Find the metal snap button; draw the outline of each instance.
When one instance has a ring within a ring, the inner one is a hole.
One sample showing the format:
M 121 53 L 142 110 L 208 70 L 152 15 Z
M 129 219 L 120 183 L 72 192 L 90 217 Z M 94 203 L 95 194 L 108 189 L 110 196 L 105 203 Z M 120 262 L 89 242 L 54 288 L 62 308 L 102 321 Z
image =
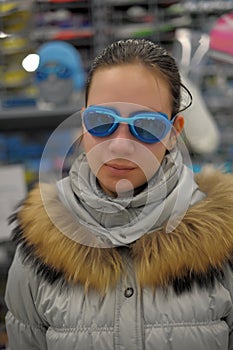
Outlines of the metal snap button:
M 128 298 L 132 296 L 134 293 L 134 289 L 130 287 L 126 289 L 125 288 L 124 295 L 124 296 Z

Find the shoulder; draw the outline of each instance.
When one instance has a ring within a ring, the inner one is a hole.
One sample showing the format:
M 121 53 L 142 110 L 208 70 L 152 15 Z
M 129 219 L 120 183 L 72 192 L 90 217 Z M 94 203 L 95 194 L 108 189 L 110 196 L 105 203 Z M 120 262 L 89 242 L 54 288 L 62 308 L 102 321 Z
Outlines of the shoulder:
M 223 284 L 226 289 L 230 292 L 230 293 L 233 300 L 233 260 L 225 264 L 223 268 L 223 273 L 220 280 L 220 283 Z
M 46 280 L 49 284 L 59 283 L 64 286 L 70 283 L 79 283 L 87 289 L 91 287 L 100 291 L 105 291 L 116 284 L 123 270 L 123 265 L 120 253 L 115 248 L 108 248 L 102 249 L 96 242 L 97 236 L 87 227 L 82 225 L 74 214 L 64 205 L 59 196 L 59 194 L 55 185 L 41 184 L 31 191 L 17 212 L 12 216 L 12 220 L 15 224 L 13 235 L 16 242 L 19 246 L 22 261 L 25 265 L 29 264 L 37 276 L 41 277 Z
M 166 287 L 171 283 L 178 294 L 186 290 L 190 290 L 195 283 L 202 287 L 213 286 L 216 280 L 221 280 L 224 274 L 223 270 L 227 263 L 229 269 L 233 258 L 233 174 L 224 174 L 209 167 L 195 177 L 199 187 L 206 195 L 204 199 L 191 206 L 178 226 L 172 232 L 167 233 L 162 230 L 154 232 L 149 235 L 145 235 L 135 243 L 133 248 L 139 279 L 142 284 L 146 284 L 152 286 L 162 286 Z M 227 270 L 229 275 L 231 270 Z
M 36 296 L 36 293 L 38 289 L 39 281 L 38 277 L 33 273 L 33 269 L 28 265 L 23 263 L 22 256 L 19 247 L 17 247 L 13 261 L 8 272 L 8 276 L 5 294 L 5 298 L 6 304 L 9 310 L 14 313 L 15 317 L 20 320 L 27 320 L 29 311 L 28 309 L 30 305 L 35 303 L 29 300 L 35 300 Z
M 36 290 L 38 286 L 39 282 L 39 277 L 34 274 L 33 266 L 31 264 L 27 263 L 24 262 L 24 258 L 20 246 L 18 246 L 15 253 L 14 258 L 8 272 L 7 289 L 9 289 L 9 288 L 17 293 L 24 290 L 28 288 L 31 290 Z

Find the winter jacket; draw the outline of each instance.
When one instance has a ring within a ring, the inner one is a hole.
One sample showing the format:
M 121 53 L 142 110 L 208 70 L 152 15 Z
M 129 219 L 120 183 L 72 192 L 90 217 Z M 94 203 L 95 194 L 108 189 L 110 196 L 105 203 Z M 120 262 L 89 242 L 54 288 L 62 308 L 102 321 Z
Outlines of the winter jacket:
M 50 220 L 41 200 L 39 187 L 32 190 L 15 218 L 18 222 L 14 232 L 18 246 L 13 264 L 10 268 L 6 291 L 6 302 L 9 310 L 6 317 L 6 324 L 11 350 L 144 350 L 233 350 L 233 272 L 232 268 L 233 240 L 233 175 L 216 172 L 199 175 L 196 180 L 202 191 L 206 193 L 205 199 L 190 207 L 183 220 L 173 232 L 166 233 L 161 230 L 143 236 L 128 247 L 99 249 L 82 245 L 73 241 L 59 231 Z M 65 220 L 69 219 L 69 212 L 60 201 L 55 189 L 51 185 L 47 185 L 47 190 L 51 200 L 51 205 Z

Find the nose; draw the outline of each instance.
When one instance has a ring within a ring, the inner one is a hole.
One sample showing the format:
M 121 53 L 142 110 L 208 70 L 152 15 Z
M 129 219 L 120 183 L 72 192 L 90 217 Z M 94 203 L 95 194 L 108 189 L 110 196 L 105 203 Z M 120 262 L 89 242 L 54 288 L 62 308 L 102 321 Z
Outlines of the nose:
M 134 140 L 132 135 L 130 132 L 128 124 L 122 123 L 121 122 L 117 129 L 113 134 L 110 140 L 109 141 L 109 149 L 113 154 L 117 154 L 119 156 L 133 154 L 135 150 L 135 140 Z

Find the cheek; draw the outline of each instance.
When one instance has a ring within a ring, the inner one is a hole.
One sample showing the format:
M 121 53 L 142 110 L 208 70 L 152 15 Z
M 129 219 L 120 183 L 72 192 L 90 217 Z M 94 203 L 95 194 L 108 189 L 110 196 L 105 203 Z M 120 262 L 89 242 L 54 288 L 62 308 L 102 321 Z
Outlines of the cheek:
M 100 138 L 96 138 L 91 135 L 87 132 L 84 132 L 83 136 L 83 140 L 82 142 L 84 150 L 86 154 L 89 165 L 95 175 L 96 175 L 103 164 L 104 146 L 103 140 Z
M 144 179 L 147 181 L 153 177 L 160 167 L 161 164 L 163 160 L 167 149 L 165 145 L 160 142 L 159 143 L 153 144 L 147 144 L 137 143 L 137 147 L 135 147 L 134 157 L 133 161 L 137 164 L 137 177 L 140 179 Z
M 104 146 L 103 145 L 104 138 L 100 138 L 92 136 L 92 135 L 85 131 L 83 131 L 83 136 L 82 143 L 86 154 L 90 153 L 95 154 L 96 157 L 100 156 L 103 151 Z
M 91 135 L 84 131 L 83 134 L 83 139 L 82 141 L 85 152 L 86 153 L 88 153 L 94 146 L 94 142 L 92 137 L 91 136 Z
M 161 163 L 165 155 L 167 148 L 167 142 L 166 142 L 162 141 L 164 142 L 159 142 L 148 147 L 149 148 L 151 152 L 157 160 L 158 163 Z

